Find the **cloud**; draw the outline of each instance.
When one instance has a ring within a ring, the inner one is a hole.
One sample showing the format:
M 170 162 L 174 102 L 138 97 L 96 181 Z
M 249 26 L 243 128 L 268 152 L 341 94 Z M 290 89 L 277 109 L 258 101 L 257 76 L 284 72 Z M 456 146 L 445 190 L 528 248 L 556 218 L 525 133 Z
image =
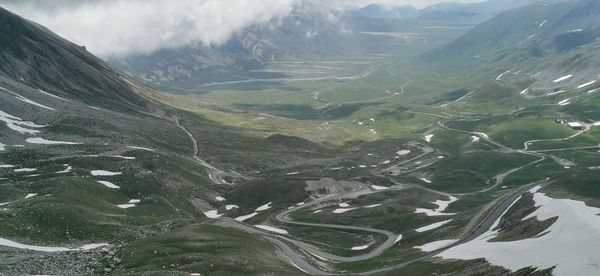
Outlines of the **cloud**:
M 150 53 L 163 48 L 174 48 L 193 44 L 218 45 L 226 42 L 234 34 L 254 24 L 265 23 L 275 18 L 288 15 L 296 5 L 302 5 L 308 2 L 323 9 L 332 8 L 363 6 L 374 2 L 382 4 L 411 4 L 422 7 L 442 0 L 263 0 L 52 0 L 0 0 L 2 6 L 24 17 L 41 24 L 69 40 L 86 47 L 93 53 L 103 57 Z M 478 0 L 464 0 L 473 2 Z
M 287 15 L 292 9 L 295 0 L 176 0 L 124 0 L 120 1 L 97 1 L 84 4 L 62 5 L 57 4 L 50 8 L 41 8 L 33 3 L 7 5 L 8 9 L 45 26 L 62 36 L 81 45 L 85 45 L 92 52 L 101 56 L 115 56 L 139 53 L 148 53 L 163 48 L 170 48 L 199 43 L 210 45 L 225 43 L 235 32 L 242 30 L 252 24 L 258 24 L 266 22 L 277 16 Z

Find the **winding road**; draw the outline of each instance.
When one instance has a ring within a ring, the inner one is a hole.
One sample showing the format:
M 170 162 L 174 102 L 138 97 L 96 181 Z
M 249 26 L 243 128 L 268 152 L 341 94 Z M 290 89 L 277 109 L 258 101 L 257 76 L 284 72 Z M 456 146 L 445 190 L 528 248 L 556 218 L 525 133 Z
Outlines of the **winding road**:
M 190 131 L 186 128 L 181 123 L 179 118 L 175 118 L 175 122 L 179 128 L 183 130 L 193 142 L 193 153 L 192 158 L 198 163 L 206 168 L 209 172 L 209 177 L 215 184 L 222 185 L 232 185 L 236 183 L 230 183 L 225 180 L 226 177 L 229 177 L 233 179 L 242 179 L 249 180 L 249 178 L 235 172 L 226 172 L 219 169 L 202 159 L 198 156 L 199 152 L 199 148 L 198 143 L 196 139 Z

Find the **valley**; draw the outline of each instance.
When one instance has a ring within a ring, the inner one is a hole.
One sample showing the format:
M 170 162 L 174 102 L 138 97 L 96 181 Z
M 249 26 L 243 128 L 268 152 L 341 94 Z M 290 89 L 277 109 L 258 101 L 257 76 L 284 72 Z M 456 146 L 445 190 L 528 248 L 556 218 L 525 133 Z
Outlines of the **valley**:
M 600 137 L 598 39 L 586 39 L 599 34 L 600 5 L 590 0 L 567 1 L 505 7 L 497 3 L 464 5 L 464 10 L 478 12 L 476 17 L 460 17 L 449 7 L 398 19 L 372 7 L 367 12 L 383 15 L 351 16 L 355 33 L 335 33 L 336 25 L 324 19 L 308 19 L 295 13 L 269 36 L 256 26 L 234 36 L 230 45 L 201 52 L 188 48 L 104 62 L 81 47 L 4 9 L 0 9 L 0 241 L 0 275 L 540 275 L 597 275 L 600 262 L 593 249 L 600 231 L 598 215 L 600 204 Z M 303 29 L 314 23 L 330 36 L 296 52 L 295 43 L 305 43 Z M 255 36 L 274 58 L 265 58 L 236 43 Z M 157 72 L 170 67 L 159 61 L 150 69 L 142 65 L 150 60 L 185 61 L 180 65 L 193 71 Z M 228 56 L 230 48 L 243 53 L 245 68 Z M 195 58 L 216 62 L 201 70 L 189 64 Z M 285 31 L 293 18 L 297 27 L 292 42 Z M 272 41 L 287 41 L 285 47 Z

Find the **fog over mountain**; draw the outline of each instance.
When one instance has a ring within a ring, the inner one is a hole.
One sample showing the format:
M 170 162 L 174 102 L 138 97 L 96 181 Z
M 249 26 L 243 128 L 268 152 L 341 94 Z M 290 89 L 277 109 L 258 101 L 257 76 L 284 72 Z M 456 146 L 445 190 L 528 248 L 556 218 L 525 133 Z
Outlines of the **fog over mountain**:
M 69 0 L 53 1 L 25 0 L 27 1 L 3 0 L 0 5 L 26 18 L 44 25 L 65 38 L 85 46 L 93 53 L 103 57 L 137 54 L 147 54 L 160 49 L 167 49 L 196 44 L 204 46 L 220 45 L 228 41 L 235 33 L 240 32 L 250 26 L 265 23 L 277 18 L 287 16 L 295 7 L 308 5 L 325 13 L 332 9 L 341 9 L 366 5 L 373 3 L 388 5 L 412 5 L 422 7 L 443 1 L 383 0 L 374 1 L 350 0 L 324 1 L 302 0 L 242 0 L 182 0 L 178 1 L 156 0 L 121 0 L 99 1 L 94 0 L 78 1 Z M 462 2 L 478 2 L 472 0 Z

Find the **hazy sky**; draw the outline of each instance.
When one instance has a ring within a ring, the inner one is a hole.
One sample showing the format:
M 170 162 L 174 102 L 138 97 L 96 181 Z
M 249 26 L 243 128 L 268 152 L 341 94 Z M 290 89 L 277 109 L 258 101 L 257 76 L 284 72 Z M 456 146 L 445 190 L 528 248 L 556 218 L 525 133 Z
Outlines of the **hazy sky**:
M 92 53 L 105 57 L 141 53 L 148 53 L 163 48 L 170 48 L 197 43 L 208 45 L 217 45 L 225 42 L 234 34 L 253 24 L 265 23 L 278 16 L 287 16 L 295 6 L 305 1 L 318 1 L 321 7 L 326 2 L 331 9 L 352 6 L 362 6 L 372 3 L 400 5 L 409 4 L 421 8 L 431 4 L 448 1 L 440 0 L 51 0 L 0 0 L 0 5 L 22 16 L 45 26 L 62 36 L 80 45 L 85 45 Z M 481 0 L 456 0 L 452 2 L 481 2 Z

